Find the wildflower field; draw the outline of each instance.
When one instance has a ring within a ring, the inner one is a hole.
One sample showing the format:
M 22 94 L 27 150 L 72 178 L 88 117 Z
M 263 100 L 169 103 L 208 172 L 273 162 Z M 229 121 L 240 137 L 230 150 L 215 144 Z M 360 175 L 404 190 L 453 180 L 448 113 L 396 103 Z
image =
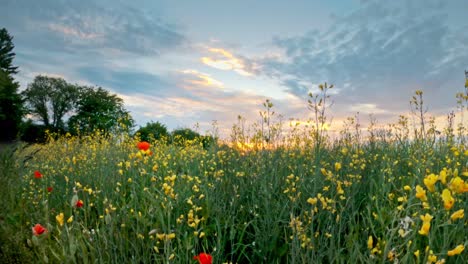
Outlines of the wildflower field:
M 18 261 L 48 263 L 366 263 L 468 263 L 467 240 L 468 151 L 465 127 L 459 126 L 458 133 L 449 127 L 438 134 L 422 116 L 421 125 L 414 131 L 403 116 L 398 123 L 384 131 L 370 130 L 366 139 L 358 130 L 348 129 L 332 140 L 320 124 L 326 121 L 323 105 L 311 95 L 309 105 L 316 117 L 310 128 L 293 128 L 280 134 L 275 123 L 270 121 L 272 104 L 266 102 L 262 118 L 265 122 L 265 129 L 260 130 L 262 137 L 244 135 L 238 124 L 233 127 L 232 142 L 205 146 L 197 140 L 171 144 L 164 140 L 143 142 L 137 136 L 109 135 L 97 132 L 92 135 L 77 137 L 71 136 L 51 137 L 46 144 L 27 146 L 18 145 L 15 151 L 3 151 L 2 156 L 0 233 L 3 263 Z

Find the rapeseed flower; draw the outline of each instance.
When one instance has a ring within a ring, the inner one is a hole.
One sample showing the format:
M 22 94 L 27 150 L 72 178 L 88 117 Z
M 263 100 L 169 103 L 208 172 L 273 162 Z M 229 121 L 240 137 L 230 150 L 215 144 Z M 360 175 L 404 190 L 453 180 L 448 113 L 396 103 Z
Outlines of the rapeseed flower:
M 456 177 L 450 181 L 449 186 L 450 190 L 454 191 L 452 192 L 461 193 L 466 192 L 468 191 L 466 188 L 465 182 L 459 177 Z
M 416 188 L 416 196 L 415 194 L 416 198 L 417 198 L 424 202 L 425 201 L 427 201 L 426 191 L 419 185 L 417 185 Z
M 371 236 L 369 236 L 367 243 L 368 249 L 372 249 L 373 247 L 373 237 Z
M 434 217 L 427 213 L 423 216 L 421 215 L 420 217 L 423 222 L 423 224 L 420 230 L 419 229 L 419 234 L 424 235 L 428 235 L 430 230 L 431 225 L 430 223 L 433 218 Z
M 423 181 L 425 185 L 431 193 L 435 191 L 435 184 L 438 180 L 438 178 L 435 174 L 431 174 L 427 176 L 426 176 Z
M 342 167 L 341 163 L 337 162 L 336 162 L 334 166 L 335 166 L 335 171 L 339 171 Z
M 63 226 L 64 222 L 64 215 L 65 214 L 61 213 L 59 214 L 55 217 L 57 222 L 60 226 Z
M 459 245 L 453 249 L 448 251 L 447 255 L 450 256 L 458 255 L 461 254 L 464 250 L 464 245 Z
M 441 182 L 441 183 L 445 185 L 446 184 L 447 176 L 447 172 L 445 168 L 439 173 L 439 179 Z
M 430 253 L 427 259 L 427 263 L 436 263 L 437 261 L 437 256 L 433 254 L 433 252 L 434 251 L 430 250 Z
M 464 209 L 459 209 L 461 210 L 456 211 L 452 214 L 450 218 L 452 219 L 450 220 L 455 220 L 464 218 Z
M 450 210 L 453 206 L 455 202 L 455 200 L 451 194 L 451 193 L 448 189 L 444 189 L 442 193 L 441 197 L 444 203 L 444 207 L 446 210 Z

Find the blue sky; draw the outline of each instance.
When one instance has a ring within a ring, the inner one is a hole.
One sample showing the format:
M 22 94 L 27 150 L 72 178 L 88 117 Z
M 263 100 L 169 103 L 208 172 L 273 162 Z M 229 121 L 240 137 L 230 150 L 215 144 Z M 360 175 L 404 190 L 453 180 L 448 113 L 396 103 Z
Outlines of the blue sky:
M 238 115 L 242 115 L 250 122 L 257 122 L 264 99 L 271 99 L 277 112 L 283 115 L 285 119 L 294 118 L 305 120 L 311 115 L 306 106 L 307 92 L 315 91 L 319 83 L 327 82 L 335 84 L 334 101 L 330 114 L 337 128 L 348 117 L 360 112 L 361 122 L 365 125 L 371 112 L 382 123 L 395 122 L 399 114 L 409 113 L 409 100 L 416 89 L 422 90 L 430 113 L 441 119 L 455 107 L 455 94 L 462 91 L 464 82 L 464 69 L 468 70 L 468 22 L 466 18 L 467 0 L 439 1 L 427 0 L 389 1 L 355 0 L 305 1 L 245 1 L 97 0 L 68 1 L 62 0 L 4 0 L 0 12 L 0 27 L 6 27 L 14 37 L 16 57 L 15 62 L 21 71 L 16 77 L 24 89 L 38 74 L 62 77 L 73 83 L 100 86 L 120 95 L 139 126 L 149 121 L 159 121 L 171 128 L 200 126 L 200 133 L 209 130 L 213 120 L 217 120 L 221 133 L 228 135 L 230 127 L 235 123 Z

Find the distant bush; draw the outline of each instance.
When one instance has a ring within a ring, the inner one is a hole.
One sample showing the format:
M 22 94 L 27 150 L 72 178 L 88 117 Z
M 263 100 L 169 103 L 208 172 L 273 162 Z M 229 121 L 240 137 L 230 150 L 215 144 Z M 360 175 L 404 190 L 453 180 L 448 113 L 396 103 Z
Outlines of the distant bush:
M 159 122 L 150 122 L 145 125 L 145 126 L 140 128 L 137 132 L 139 135 L 142 141 L 146 141 L 159 140 L 163 138 L 168 137 L 169 135 L 167 128 L 165 125 Z
M 45 143 L 47 139 L 46 130 L 47 132 L 47 127 L 44 125 L 35 124 L 30 120 L 28 120 L 28 121 L 22 124 L 21 127 L 21 134 L 20 139 L 23 141 L 30 143 Z

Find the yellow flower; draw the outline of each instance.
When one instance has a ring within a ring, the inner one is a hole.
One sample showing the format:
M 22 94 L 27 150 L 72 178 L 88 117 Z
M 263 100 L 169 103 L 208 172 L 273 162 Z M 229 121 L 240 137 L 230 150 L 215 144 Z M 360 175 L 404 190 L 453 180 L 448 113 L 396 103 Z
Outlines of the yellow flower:
M 420 199 L 422 201 L 427 201 L 426 191 L 419 185 L 417 185 L 416 188 L 416 198 Z
M 317 198 L 310 198 L 306 201 L 312 205 L 315 205 L 317 202 L 318 201 Z
M 453 249 L 454 250 L 449 250 L 447 254 L 448 256 L 452 256 L 460 254 L 464 251 L 464 245 L 458 245 L 458 246 Z
M 430 255 L 428 256 L 427 263 L 435 263 L 437 260 L 437 256 L 433 254 L 432 249 L 430 252 Z
M 461 209 L 457 211 L 452 214 L 450 218 L 453 220 L 461 219 L 464 218 L 464 209 Z
M 423 217 L 421 214 L 420 219 L 424 222 L 430 222 L 433 218 L 434 217 L 429 214 L 427 212 Z
M 327 173 L 327 170 L 325 168 L 321 168 L 320 170 L 323 175 L 325 176 L 329 175 Z
M 413 253 L 417 258 L 419 258 L 420 252 L 419 250 L 418 250 Z
M 445 185 L 446 184 L 447 172 L 445 168 L 440 172 L 439 177 L 439 181 L 440 179 L 441 183 Z
M 422 235 L 428 235 L 430 230 L 431 225 L 430 223 L 433 217 L 429 214 L 427 213 L 423 216 L 421 215 L 420 217 L 423 222 L 423 224 L 420 230 L 419 229 L 419 234 Z
M 64 222 L 64 215 L 65 214 L 61 213 L 59 214 L 55 217 L 56 219 L 56 220 L 60 226 L 63 226 Z
M 453 192 L 460 193 L 467 192 L 468 190 L 466 190 L 465 183 L 460 177 L 456 177 L 450 181 L 449 187 Z
M 339 171 L 342 167 L 341 163 L 337 162 L 335 164 L 335 171 Z
M 444 189 L 441 196 L 444 203 L 444 207 L 446 210 L 450 210 L 453 206 L 455 202 L 454 198 L 452 197 L 451 193 L 448 189 Z
M 369 236 L 367 243 L 368 249 L 372 249 L 373 247 L 373 237 L 371 236 Z
M 407 185 L 405 185 L 404 188 L 405 191 L 410 191 L 411 189 L 411 187 Z
M 389 261 L 393 261 L 394 260 L 396 255 L 395 250 L 391 250 L 387 255 L 387 257 Z
M 435 174 L 431 174 L 427 176 L 426 176 L 423 181 L 426 187 L 427 187 L 430 192 L 434 192 L 435 190 L 435 183 L 437 182 L 438 178 Z
M 423 222 L 423 224 L 420 230 L 419 229 L 419 234 L 422 235 L 427 235 L 429 234 L 430 226 L 430 222 Z
M 73 216 L 71 216 L 67 219 L 67 223 L 72 223 L 73 221 Z

